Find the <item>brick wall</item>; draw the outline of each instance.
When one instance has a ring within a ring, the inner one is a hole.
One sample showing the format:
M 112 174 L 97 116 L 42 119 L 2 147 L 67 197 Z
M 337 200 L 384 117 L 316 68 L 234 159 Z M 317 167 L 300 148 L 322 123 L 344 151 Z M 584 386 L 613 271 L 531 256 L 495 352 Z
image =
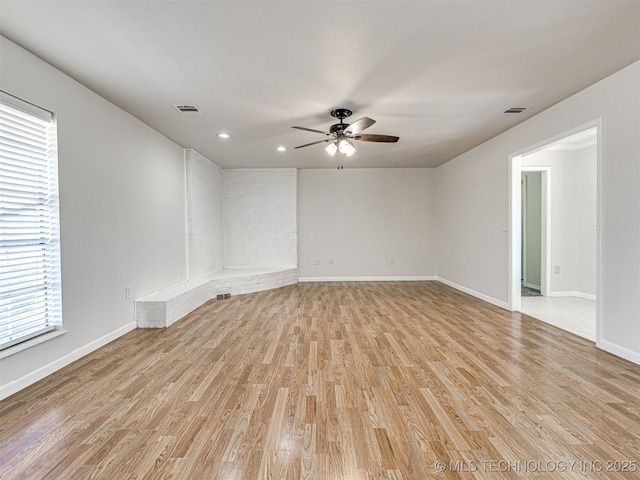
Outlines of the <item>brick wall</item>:
M 205 278 L 214 272 L 223 268 L 223 243 L 222 202 L 222 169 L 192 149 L 185 149 L 185 157 L 188 252 L 189 279 Z
M 280 169 L 222 169 L 222 202 L 224 237 L 224 267 L 295 267 L 297 263 L 297 170 L 292 168 Z

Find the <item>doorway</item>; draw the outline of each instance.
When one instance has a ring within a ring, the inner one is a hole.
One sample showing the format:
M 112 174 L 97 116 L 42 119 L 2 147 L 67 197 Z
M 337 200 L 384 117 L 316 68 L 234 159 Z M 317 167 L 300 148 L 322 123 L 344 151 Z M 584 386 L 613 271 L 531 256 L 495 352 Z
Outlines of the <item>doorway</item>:
M 601 155 L 599 146 L 600 122 L 596 121 L 511 156 L 511 278 L 511 308 L 593 341 L 598 341 L 600 325 L 598 295 L 599 285 L 600 233 L 598 227 L 601 213 L 600 202 Z
M 521 172 L 521 296 L 548 296 L 549 274 L 549 264 L 548 253 L 550 249 L 550 185 L 551 169 L 547 166 L 531 166 L 521 165 Z

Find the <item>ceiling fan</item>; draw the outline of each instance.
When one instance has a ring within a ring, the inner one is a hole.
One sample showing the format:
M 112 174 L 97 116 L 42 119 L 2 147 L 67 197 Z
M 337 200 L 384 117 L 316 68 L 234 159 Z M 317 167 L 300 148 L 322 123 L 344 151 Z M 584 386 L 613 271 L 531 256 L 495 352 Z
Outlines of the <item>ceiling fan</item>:
M 306 144 L 294 147 L 296 149 L 305 147 L 317 144 L 331 142 L 325 149 L 332 157 L 338 150 L 349 157 L 353 155 L 356 151 L 355 147 L 352 140 L 356 140 L 372 142 L 396 143 L 400 137 L 387 135 L 369 134 L 361 134 L 361 132 L 375 123 L 373 119 L 364 117 L 350 124 L 343 123 L 343 120 L 352 115 L 352 111 L 345 108 L 339 108 L 331 111 L 331 116 L 340 120 L 340 122 L 331 126 L 329 132 L 325 132 L 304 127 L 294 126 L 291 128 L 317 133 L 328 136 L 329 138 Z

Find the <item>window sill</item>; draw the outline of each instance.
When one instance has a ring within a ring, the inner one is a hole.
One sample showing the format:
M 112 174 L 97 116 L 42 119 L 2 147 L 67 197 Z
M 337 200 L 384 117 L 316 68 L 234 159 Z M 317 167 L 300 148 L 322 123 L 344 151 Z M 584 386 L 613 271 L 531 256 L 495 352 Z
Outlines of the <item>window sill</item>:
M 0 351 L 0 359 L 2 359 L 18 353 L 27 349 L 45 342 L 57 337 L 61 336 L 68 332 L 67 330 L 54 330 L 12 346 Z

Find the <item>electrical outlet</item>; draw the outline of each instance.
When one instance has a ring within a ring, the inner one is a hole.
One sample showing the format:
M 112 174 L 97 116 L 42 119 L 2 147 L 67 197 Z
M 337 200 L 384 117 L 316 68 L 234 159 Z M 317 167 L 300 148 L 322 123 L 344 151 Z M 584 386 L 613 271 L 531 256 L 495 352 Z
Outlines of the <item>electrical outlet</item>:
M 560 266 L 554 266 L 554 274 L 560 274 Z
M 320 260 L 321 259 L 317 258 L 315 260 L 315 265 L 319 265 L 320 264 Z
M 130 286 L 125 286 L 125 299 L 127 300 L 131 299 L 132 294 L 131 292 L 131 288 L 133 288 L 129 285 Z
M 330 264 L 328 265 L 333 265 L 333 259 L 331 259 L 333 258 L 329 259 L 328 263 Z
M 395 260 L 394 258 L 390 258 L 389 261 L 389 265 L 393 265 L 395 264 Z

